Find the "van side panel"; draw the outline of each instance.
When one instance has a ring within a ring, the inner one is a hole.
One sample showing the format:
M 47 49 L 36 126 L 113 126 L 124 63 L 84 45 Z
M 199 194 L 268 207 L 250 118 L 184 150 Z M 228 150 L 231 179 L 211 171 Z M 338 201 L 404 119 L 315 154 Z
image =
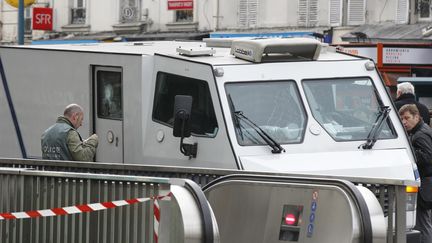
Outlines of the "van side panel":
M 0 123 L 0 157 L 22 157 L 17 135 L 11 114 L 11 106 L 15 107 L 16 99 L 12 99 L 12 104 L 9 104 L 7 99 L 6 92 L 6 88 L 4 84 L 5 82 L 10 90 L 10 81 L 6 76 L 6 80 L 2 80 L 0 83 L 0 116 L 2 119 Z M 5 60 L 7 55 L 2 51 L 0 57 L 4 66 Z M 8 75 L 4 67 L 2 71 L 6 75 Z M 13 56 L 9 58 L 13 60 Z
M 123 66 L 124 104 L 124 163 L 141 164 L 152 164 L 152 161 L 145 161 L 142 151 L 143 140 L 146 136 L 143 129 L 147 121 L 147 112 L 145 105 L 150 98 L 145 91 L 151 80 L 145 78 L 150 74 L 151 75 L 153 67 L 153 56 L 148 56 L 145 55 L 134 57 L 134 61 L 128 64 L 128 66 Z M 126 74 L 125 70 L 130 70 Z
M 92 69 L 92 65 L 122 67 L 124 79 L 128 86 L 133 86 L 140 82 L 141 55 L 120 55 L 116 54 L 52 51 L 33 49 L 1 48 L 2 58 L 17 116 L 28 156 L 41 158 L 40 137 L 44 130 L 54 123 L 57 117 L 62 114 L 65 106 L 71 103 L 78 103 L 84 108 L 85 114 L 83 125 L 79 130 L 83 138 L 88 137 L 93 131 Z M 1 144 L 9 149 L 0 148 L 0 156 L 9 157 L 21 157 L 18 152 L 19 146 L 11 143 L 7 145 L 5 140 L 16 141 L 16 135 L 11 124 L 1 124 Z M 10 116 L 4 96 L 0 100 L 2 105 L 0 111 L 2 115 Z M 125 148 L 137 146 L 142 146 L 132 141 L 125 141 Z M 141 131 L 139 126 L 138 128 L 131 128 L 132 132 L 126 129 L 125 135 Z M 128 101 L 127 103 L 139 104 L 140 96 L 135 96 L 136 101 Z M 106 139 L 105 134 L 99 134 L 100 139 Z M 132 98 L 133 97 L 124 93 L 124 97 Z M 133 114 L 139 115 L 134 109 Z M 131 111 L 126 108 L 125 113 Z M 14 151 L 14 153 L 8 152 L 3 151 Z

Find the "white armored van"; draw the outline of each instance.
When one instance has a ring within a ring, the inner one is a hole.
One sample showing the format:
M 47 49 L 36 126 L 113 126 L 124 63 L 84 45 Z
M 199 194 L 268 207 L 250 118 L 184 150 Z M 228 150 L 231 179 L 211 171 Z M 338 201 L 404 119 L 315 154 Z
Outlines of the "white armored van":
M 311 39 L 287 39 L 223 40 L 215 41 L 210 39 L 206 42 L 153 42 L 15 46 L 4 46 L 0 48 L 2 82 L 0 88 L 0 157 L 41 158 L 40 137 L 43 131 L 52 124 L 69 103 L 78 103 L 86 109 L 83 125 L 79 130 L 84 138 L 94 132 L 99 135 L 100 141 L 96 157 L 96 162 L 162 165 L 308 174 L 354 178 L 357 183 L 367 179 L 377 184 L 401 183 L 405 185 L 418 185 L 417 170 L 406 134 L 384 85 L 371 60 L 335 52 L 332 48 Z M 408 194 L 408 215 L 407 222 L 410 228 L 414 223 L 415 194 Z

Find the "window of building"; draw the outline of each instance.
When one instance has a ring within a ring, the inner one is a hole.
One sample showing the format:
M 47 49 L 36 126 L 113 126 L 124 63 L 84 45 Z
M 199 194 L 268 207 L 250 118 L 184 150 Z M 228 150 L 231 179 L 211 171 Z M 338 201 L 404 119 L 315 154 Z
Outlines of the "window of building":
M 191 116 L 191 132 L 197 135 L 201 135 L 213 137 L 217 134 L 218 126 L 208 85 L 206 81 L 162 72 L 157 73 L 156 89 L 153 110 L 153 120 L 172 127 L 174 120 L 174 101 L 176 95 L 187 95 L 193 97 Z
M 97 112 L 98 118 L 119 120 L 123 118 L 122 101 L 122 83 L 121 72 L 109 71 L 104 71 L 100 70 L 96 72 L 97 92 Z
M 343 23 L 343 4 L 342 0 L 330 0 L 329 5 L 329 21 L 331 26 L 341 26 Z
M 427 20 L 425 21 L 431 20 L 431 0 L 416 0 L 417 4 L 417 8 L 419 20 Z
M 365 23 L 366 19 L 366 0 L 348 0 L 347 17 L 347 24 L 350 25 L 362 25 Z
M 73 8 L 71 10 L 71 24 L 85 24 L 86 22 L 86 11 L 85 4 L 86 4 L 85 0 L 74 0 Z
M 298 3 L 298 25 L 302 27 L 314 27 L 318 25 L 318 0 L 299 0 Z
M 330 0 L 329 5 L 329 21 L 331 26 L 357 25 L 363 25 L 366 21 L 366 0 Z M 302 0 L 306 2 L 309 0 Z
M 127 23 L 136 22 L 140 21 L 140 14 L 141 16 L 140 9 L 140 5 L 141 1 L 139 0 L 121 0 L 120 3 L 120 22 L 123 23 Z
M 175 13 L 175 22 L 193 22 L 193 10 L 176 10 Z
M 409 1 L 407 0 L 397 0 L 396 18 L 395 20 L 396 24 L 407 24 L 409 20 Z
M 239 8 L 238 13 L 239 11 L 239 17 L 238 22 L 239 27 L 248 28 L 252 28 L 257 26 L 258 12 L 258 0 L 239 0 Z

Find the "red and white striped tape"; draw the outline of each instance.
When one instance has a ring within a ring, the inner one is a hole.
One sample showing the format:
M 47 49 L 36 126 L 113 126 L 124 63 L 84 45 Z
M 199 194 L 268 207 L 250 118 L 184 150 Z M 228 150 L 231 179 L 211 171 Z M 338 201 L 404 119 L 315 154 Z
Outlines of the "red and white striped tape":
M 125 200 L 121 200 L 108 202 L 87 204 L 66 207 L 49 209 L 19 212 L 5 213 L 0 213 L 0 220 L 19 219 L 32 218 L 45 217 L 67 215 L 76 214 L 97 211 L 129 205 L 144 202 L 151 200 L 155 200 L 155 204 L 159 200 L 168 199 L 171 197 L 171 193 L 166 194 L 168 195 L 150 197 L 146 198 L 138 198 Z M 158 210 L 159 220 L 160 218 L 160 210 Z
M 153 206 L 154 222 L 154 234 L 153 241 L 154 243 L 158 243 L 159 235 L 159 231 L 160 213 L 160 207 L 157 199 L 155 199 L 154 202 Z

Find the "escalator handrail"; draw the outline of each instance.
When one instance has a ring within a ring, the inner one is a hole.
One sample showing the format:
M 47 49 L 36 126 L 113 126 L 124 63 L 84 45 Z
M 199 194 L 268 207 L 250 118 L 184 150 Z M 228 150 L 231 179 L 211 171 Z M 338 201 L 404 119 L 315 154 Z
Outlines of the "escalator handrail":
M 185 180 L 185 188 L 189 191 L 190 191 L 194 198 L 200 210 L 201 218 L 202 218 L 203 234 L 203 243 L 214 243 L 214 233 L 212 215 L 211 210 L 206 197 L 201 188 L 194 182 L 190 180 Z

